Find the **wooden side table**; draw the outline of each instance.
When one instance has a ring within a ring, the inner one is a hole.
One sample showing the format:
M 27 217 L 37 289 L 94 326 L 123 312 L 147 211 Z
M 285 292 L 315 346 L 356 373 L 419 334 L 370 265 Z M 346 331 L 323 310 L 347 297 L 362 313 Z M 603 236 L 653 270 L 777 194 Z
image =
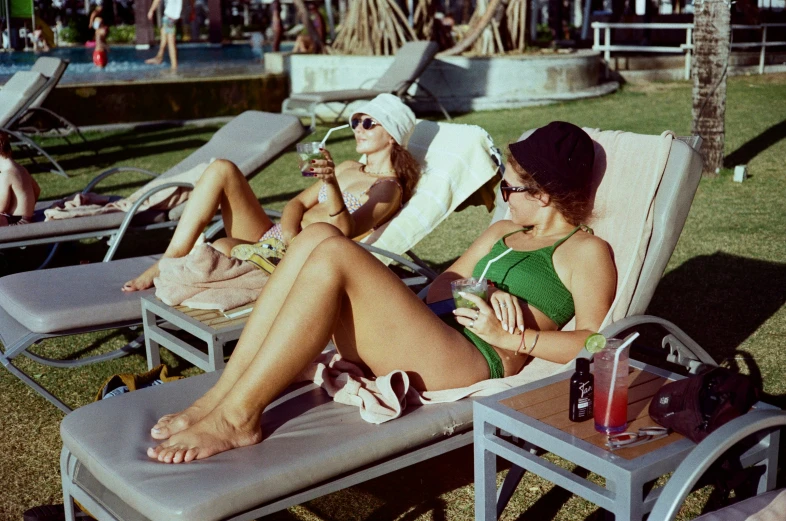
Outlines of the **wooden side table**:
M 226 317 L 224 313 L 214 310 L 201 310 L 180 306 L 173 307 L 165 304 L 153 295 L 146 295 L 141 298 L 142 313 L 148 369 L 160 364 L 160 348 L 163 347 L 205 371 L 213 371 L 224 367 L 224 345 L 239 338 L 248 317 L 248 313 L 232 318 Z M 163 321 L 194 336 L 205 344 L 205 351 L 175 336 L 160 325 Z M 253 303 L 230 311 L 237 312 L 252 308 Z
M 644 486 L 649 482 L 674 470 L 696 444 L 676 433 L 643 445 L 611 451 L 606 447 L 606 436 L 596 432 L 592 420 L 579 423 L 570 422 L 568 416 L 570 371 L 540 381 L 475 401 L 473 414 L 474 424 L 476 519 L 488 521 L 498 518 L 526 470 L 530 471 L 598 505 L 616 516 L 617 521 L 639 521 L 651 510 L 661 491 L 658 487 L 644 496 Z M 641 427 L 656 425 L 647 412 L 651 398 L 662 385 L 682 376 L 631 360 L 629 380 L 628 431 L 635 431 Z M 761 492 L 774 488 L 777 465 L 778 438 L 776 433 L 764 437 L 743 456 L 742 465 L 763 464 L 765 471 L 759 486 Z M 500 430 L 512 435 L 535 447 L 557 455 L 605 478 L 605 488 L 564 469 L 499 435 Z M 500 490 L 498 500 L 496 486 L 496 456 L 500 456 L 514 464 Z M 756 408 L 774 408 L 760 402 Z

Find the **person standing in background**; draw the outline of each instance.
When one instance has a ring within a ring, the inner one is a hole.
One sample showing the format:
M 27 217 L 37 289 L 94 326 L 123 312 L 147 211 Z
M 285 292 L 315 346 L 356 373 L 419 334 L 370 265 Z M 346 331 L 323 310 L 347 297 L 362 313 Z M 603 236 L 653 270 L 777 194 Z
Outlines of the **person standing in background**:
M 145 61 L 148 64 L 162 64 L 164 55 L 165 49 L 167 47 L 170 60 L 170 68 L 174 71 L 178 68 L 177 58 L 176 39 L 177 25 L 182 13 L 182 0 L 166 0 L 164 15 L 161 22 L 161 41 L 159 50 L 156 56 Z M 148 19 L 152 21 L 161 0 L 153 0 L 152 4 L 147 15 Z

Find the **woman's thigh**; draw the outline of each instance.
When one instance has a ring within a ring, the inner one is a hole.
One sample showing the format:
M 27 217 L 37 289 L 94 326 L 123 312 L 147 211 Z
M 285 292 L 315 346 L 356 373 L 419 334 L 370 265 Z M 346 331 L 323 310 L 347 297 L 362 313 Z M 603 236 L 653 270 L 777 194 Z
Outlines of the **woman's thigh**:
M 349 360 L 362 362 L 376 375 L 383 375 L 395 370 L 403 370 L 409 373 L 412 384 L 419 390 L 436 390 L 467 386 L 489 377 L 489 367 L 480 352 L 461 334 L 444 323 L 389 269 L 361 248 L 349 241 L 340 241 L 345 246 L 329 253 L 332 260 L 340 264 L 346 289 L 335 324 L 335 341 L 340 353 Z M 319 251 L 326 249 L 321 244 Z

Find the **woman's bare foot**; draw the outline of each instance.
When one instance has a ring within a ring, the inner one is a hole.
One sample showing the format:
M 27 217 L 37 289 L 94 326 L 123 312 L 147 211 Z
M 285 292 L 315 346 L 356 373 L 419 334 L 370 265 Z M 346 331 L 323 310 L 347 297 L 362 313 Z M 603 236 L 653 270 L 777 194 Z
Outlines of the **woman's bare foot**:
M 178 413 L 170 414 L 161 417 L 158 421 L 151 429 L 151 438 L 158 440 L 165 440 L 197 423 L 205 417 L 215 408 L 221 397 L 214 398 L 210 395 L 212 390 L 206 394 L 184 410 Z
M 151 64 L 160 65 L 163 61 L 163 57 L 161 57 L 155 56 L 155 57 L 145 60 L 146 65 L 147 64 Z
M 127 292 L 141 291 L 152 287 L 154 278 L 160 275 L 159 264 L 157 261 L 155 264 L 146 270 L 136 278 L 126 282 L 122 287 L 122 291 Z
M 147 453 L 148 457 L 166 463 L 182 463 L 206 458 L 216 454 L 236 448 L 253 445 L 262 441 L 262 433 L 259 422 L 259 415 L 249 417 L 245 414 L 227 410 L 223 408 L 215 408 L 211 413 L 189 428 L 177 434 L 155 447 L 148 448 Z

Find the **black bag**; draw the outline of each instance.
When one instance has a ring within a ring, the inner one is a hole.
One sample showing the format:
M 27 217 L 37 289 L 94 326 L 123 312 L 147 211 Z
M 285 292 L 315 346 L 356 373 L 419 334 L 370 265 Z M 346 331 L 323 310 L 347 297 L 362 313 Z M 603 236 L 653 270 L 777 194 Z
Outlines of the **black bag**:
M 664 385 L 654 396 L 649 407 L 649 415 L 657 423 L 679 433 L 697 443 L 701 441 L 714 430 L 731 420 L 746 413 L 758 400 L 760 390 L 755 387 L 749 377 L 722 367 L 715 367 L 702 374 L 689 377 Z

